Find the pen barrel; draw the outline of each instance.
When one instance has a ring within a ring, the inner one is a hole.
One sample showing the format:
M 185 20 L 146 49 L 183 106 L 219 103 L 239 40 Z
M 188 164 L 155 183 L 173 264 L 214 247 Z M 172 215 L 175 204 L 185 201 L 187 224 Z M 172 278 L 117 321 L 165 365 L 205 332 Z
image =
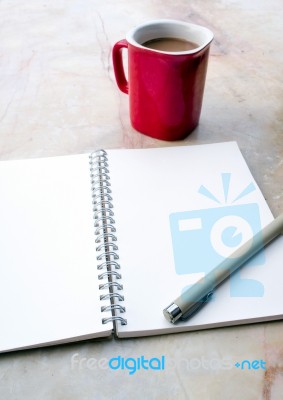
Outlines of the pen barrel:
M 179 307 L 183 314 L 189 311 L 197 302 L 202 302 L 209 292 L 219 285 L 228 277 L 239 268 L 254 255 L 258 252 L 277 236 L 283 233 L 283 213 L 269 224 L 224 260 L 215 268 L 207 274 L 207 275 L 181 294 L 174 302 Z

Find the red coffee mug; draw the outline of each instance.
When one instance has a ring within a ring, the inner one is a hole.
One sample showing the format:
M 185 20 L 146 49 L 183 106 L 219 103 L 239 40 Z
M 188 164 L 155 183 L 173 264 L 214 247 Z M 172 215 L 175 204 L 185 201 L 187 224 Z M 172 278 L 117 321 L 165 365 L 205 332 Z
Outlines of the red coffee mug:
M 213 39 L 213 33 L 206 28 L 193 24 L 172 20 L 155 20 L 139 26 L 128 33 L 125 39 L 118 42 L 114 45 L 112 54 L 113 58 L 114 71 L 118 87 L 123 92 L 129 94 L 130 118 L 133 127 L 140 132 L 155 138 L 170 141 L 183 139 L 197 126 L 200 117 L 210 44 Z M 145 42 L 161 38 L 172 38 L 186 40 L 196 43 L 197 47 L 192 50 L 184 51 L 164 51 L 156 50 L 142 46 Z M 122 52 L 124 48 L 128 49 L 128 81 L 125 75 L 122 57 Z

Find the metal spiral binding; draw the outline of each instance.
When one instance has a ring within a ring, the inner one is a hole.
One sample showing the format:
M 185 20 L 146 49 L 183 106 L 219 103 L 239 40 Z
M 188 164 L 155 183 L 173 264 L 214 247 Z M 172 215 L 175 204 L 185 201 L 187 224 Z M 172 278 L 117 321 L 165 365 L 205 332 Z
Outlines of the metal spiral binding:
M 104 312 L 111 311 L 112 316 L 101 320 L 104 325 L 109 322 L 118 321 L 123 325 L 127 325 L 127 320 L 120 316 L 115 315 L 116 310 L 121 313 L 125 313 L 125 306 L 115 303 L 124 301 L 124 296 L 117 292 L 123 289 L 123 285 L 117 282 L 121 278 L 121 274 L 113 269 L 120 269 L 120 265 L 116 260 L 120 259 L 117 253 L 118 249 L 117 244 L 113 243 L 117 241 L 113 208 L 111 193 L 111 186 L 108 165 L 108 159 L 106 151 L 102 150 L 98 150 L 90 154 L 90 171 L 92 191 L 93 214 L 95 233 L 96 238 L 95 243 L 99 245 L 96 248 L 97 256 L 97 260 L 102 262 L 98 264 L 97 269 L 104 271 L 97 276 L 99 280 L 107 279 L 106 283 L 99 285 L 99 290 L 108 289 L 108 293 L 100 296 L 100 300 L 110 299 L 111 304 L 107 306 L 102 306 L 100 311 Z

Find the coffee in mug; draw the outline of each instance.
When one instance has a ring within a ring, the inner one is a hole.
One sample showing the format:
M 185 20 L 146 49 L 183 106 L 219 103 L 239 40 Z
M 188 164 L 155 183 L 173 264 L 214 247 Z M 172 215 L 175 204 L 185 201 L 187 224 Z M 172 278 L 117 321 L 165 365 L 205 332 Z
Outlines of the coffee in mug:
M 156 38 L 158 39 L 153 39 L 141 44 L 145 47 L 157 50 L 169 52 L 176 52 L 192 50 L 200 46 L 196 43 L 187 40 L 175 38 Z

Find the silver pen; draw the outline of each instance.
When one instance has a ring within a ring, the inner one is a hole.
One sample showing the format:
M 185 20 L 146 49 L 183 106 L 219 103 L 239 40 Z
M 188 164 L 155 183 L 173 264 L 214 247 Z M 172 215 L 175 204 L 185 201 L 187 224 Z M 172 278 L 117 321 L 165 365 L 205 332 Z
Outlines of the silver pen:
M 174 323 L 179 320 L 183 321 L 189 318 L 201 308 L 204 304 L 208 302 L 212 295 L 215 288 L 240 267 L 249 259 L 258 252 L 278 235 L 283 234 L 283 213 L 275 219 L 245 243 L 205 276 L 185 291 L 168 306 L 163 311 L 164 316 L 169 322 Z

